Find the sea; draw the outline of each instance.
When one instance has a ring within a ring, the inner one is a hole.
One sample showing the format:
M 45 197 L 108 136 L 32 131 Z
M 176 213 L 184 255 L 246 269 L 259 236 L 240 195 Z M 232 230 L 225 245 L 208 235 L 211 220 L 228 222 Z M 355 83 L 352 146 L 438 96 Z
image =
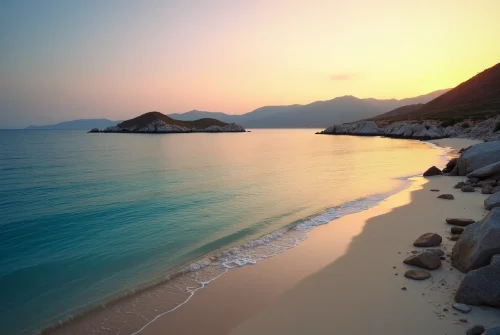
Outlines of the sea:
M 314 227 L 376 205 L 389 196 L 409 186 L 408 177 L 420 174 L 430 166 L 443 163 L 443 151 L 424 142 L 388 138 L 316 135 L 317 129 L 257 129 L 244 133 L 132 134 L 90 134 L 82 131 L 0 130 L 0 334 L 81 333 L 137 334 L 157 317 L 174 311 L 208 283 L 233 268 L 247 265 L 297 246 Z

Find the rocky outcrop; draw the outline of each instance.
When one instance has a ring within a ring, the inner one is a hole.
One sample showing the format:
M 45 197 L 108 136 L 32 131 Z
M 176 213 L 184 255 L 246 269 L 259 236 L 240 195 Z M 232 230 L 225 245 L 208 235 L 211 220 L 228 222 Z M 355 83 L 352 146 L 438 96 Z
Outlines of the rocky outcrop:
M 455 132 L 441 128 L 431 124 L 424 124 L 401 122 L 394 122 L 384 127 L 380 127 L 373 121 L 361 121 L 351 124 L 347 124 L 330 126 L 319 134 L 349 135 L 368 136 L 381 136 L 399 138 L 428 139 L 434 139 L 455 136 Z
M 462 272 L 466 273 L 489 264 L 493 256 L 500 253 L 500 208 L 497 207 L 492 210 L 481 220 L 466 227 L 461 235 L 461 237 L 453 248 L 451 260 L 453 266 Z
M 329 127 L 318 134 L 344 135 L 375 136 L 381 136 L 397 138 L 402 138 L 426 140 L 451 137 L 466 138 L 490 141 L 500 139 L 500 132 L 495 132 L 496 126 L 500 121 L 500 116 L 474 124 L 472 127 L 463 127 L 460 123 L 453 126 L 440 126 L 434 121 L 421 122 L 417 123 L 414 121 L 403 121 L 393 122 L 387 125 L 379 125 L 372 121 L 360 121 L 355 123 L 335 125 Z
M 463 279 L 455 295 L 455 300 L 462 303 L 473 305 L 487 305 L 496 307 L 500 307 L 500 255 L 497 255 L 492 258 L 490 265 L 471 271 Z

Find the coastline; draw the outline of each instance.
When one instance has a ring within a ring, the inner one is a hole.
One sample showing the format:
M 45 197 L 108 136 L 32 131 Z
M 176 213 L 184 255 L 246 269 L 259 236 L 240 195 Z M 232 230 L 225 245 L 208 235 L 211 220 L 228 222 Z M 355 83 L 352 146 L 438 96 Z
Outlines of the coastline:
M 344 255 L 320 270 L 312 274 L 284 293 L 272 304 L 235 327 L 229 334 L 235 335 L 258 334 L 329 334 L 333 333 L 358 334 L 374 333 L 379 334 L 454 334 L 463 333 L 475 324 L 481 324 L 487 327 L 498 325 L 500 313 L 497 309 L 474 306 L 469 314 L 463 314 L 451 308 L 454 293 L 464 275 L 452 267 L 448 256 L 440 269 L 432 271 L 432 277 L 424 281 L 412 281 L 402 275 L 410 267 L 401 262 L 416 249 L 412 244 L 417 237 L 426 232 L 435 232 L 443 236 L 442 247 L 448 255 L 455 243 L 448 239 L 450 228 L 445 222 L 445 217 L 466 217 L 478 220 L 486 214 L 482 203 L 487 196 L 477 192 L 465 194 L 452 186 L 465 177 L 447 177 L 439 176 L 429 178 L 417 177 L 410 188 L 391 197 L 375 208 L 342 219 L 346 224 L 362 226 L 360 234 L 354 237 Z M 431 142 L 442 147 L 454 148 L 450 155 L 463 147 L 477 142 L 465 140 L 445 139 Z M 308 242 L 321 239 L 317 234 L 335 237 L 335 230 L 330 224 L 313 231 Z M 436 194 L 430 189 L 440 189 L 441 193 L 452 193 L 455 197 L 454 201 L 436 199 Z
M 410 194 L 425 186 L 430 187 L 422 177 L 411 178 L 413 185 L 391 196 L 369 209 L 345 216 L 318 227 L 308 233 L 308 238 L 295 248 L 290 249 L 283 253 L 259 262 L 255 266 L 237 268 L 230 271 L 193 296 L 192 303 L 186 305 L 174 313 L 165 315 L 144 329 L 141 333 L 151 335 L 164 333 L 168 330 L 172 334 L 220 334 L 229 333 L 234 327 L 236 332 L 247 327 L 245 320 L 265 314 L 272 320 L 275 315 L 261 309 L 280 304 L 282 294 L 296 290 L 302 281 L 308 280 L 308 277 L 324 269 L 343 256 L 349 251 L 351 240 L 363 232 L 366 222 L 372 218 L 388 213 L 392 210 L 410 203 Z M 446 139 L 441 141 L 423 142 L 433 147 L 438 147 L 445 152 L 481 142 L 464 139 Z M 292 329 L 269 329 L 269 334 L 293 332 Z M 266 327 L 257 329 L 250 329 L 249 334 L 266 333 Z M 284 321 L 289 317 L 301 321 L 301 315 L 287 316 Z M 185 322 L 193 318 L 197 322 Z M 336 303 L 332 302 L 332 307 L 336 309 Z M 407 242 L 410 246 L 414 237 Z M 280 306 L 286 312 L 287 306 Z M 338 313 L 343 312 L 339 306 Z M 312 310 L 318 311 L 313 305 Z M 439 205 L 434 209 L 439 211 Z M 366 260 L 359 260 L 362 264 Z M 448 182 L 454 184 L 455 180 Z M 298 304 L 299 310 L 303 308 Z M 353 316 L 358 314 L 354 311 Z
M 191 299 L 199 300 L 198 296 L 206 290 L 199 290 L 204 287 L 211 288 L 232 272 L 227 270 L 232 267 L 235 272 L 245 268 L 249 270 L 255 267 L 240 266 L 254 262 L 235 263 L 223 268 L 219 267 L 221 257 L 221 253 L 207 255 L 195 263 L 190 263 L 171 276 L 166 277 L 155 284 L 142 289 L 132 290 L 123 296 L 75 317 L 70 316 L 67 320 L 45 328 L 41 333 L 48 334 L 62 334 L 91 332 L 97 325 L 101 333 L 112 333 L 118 329 L 128 334 L 155 332 L 158 326 L 164 324 L 163 320 L 184 320 L 179 316 L 182 311 L 200 307 L 205 309 L 208 305 L 199 302 L 184 304 Z M 324 212 L 305 219 L 251 242 L 257 246 L 261 245 L 266 248 L 270 239 L 277 242 L 280 246 L 279 250 L 274 250 L 265 257 L 258 259 L 260 264 L 264 261 L 278 257 L 285 251 L 290 252 L 296 249 L 298 243 L 305 240 L 310 230 L 319 225 L 323 225 L 337 219 L 374 206 L 393 194 L 411 186 L 406 177 L 398 177 L 401 186 L 389 193 L 376 195 L 348 202 L 341 206 L 328 209 Z M 235 314 L 242 313 L 239 317 L 233 318 L 230 324 L 224 321 L 220 326 L 229 331 L 228 325 L 234 326 L 239 322 L 251 315 L 260 308 L 259 298 L 267 302 L 285 287 L 282 277 L 275 288 L 265 297 L 259 293 L 252 308 L 246 308 L 236 309 Z M 298 280 L 322 267 L 326 266 L 332 259 L 328 257 L 321 263 L 303 261 L 309 264 L 293 275 L 289 273 L 291 280 L 293 276 Z M 276 270 L 280 271 L 281 264 L 276 263 L 276 269 L 269 269 L 269 275 L 276 276 Z M 230 287 L 235 282 L 232 277 L 221 283 L 223 287 L 227 282 Z M 125 321 L 130 328 L 121 329 L 118 321 Z M 287 234 L 286 239 L 281 239 L 283 230 L 294 235 Z M 268 279 L 256 280 L 257 285 L 264 284 Z M 350 237 L 343 237 L 339 245 L 348 241 Z M 240 278 L 235 281 L 245 283 L 248 279 Z M 186 333 L 181 324 L 178 333 Z M 195 312 L 195 317 L 207 311 Z M 172 323 L 168 321 L 167 328 L 172 329 Z M 237 260 L 246 259 L 238 254 Z M 290 229 L 298 226 L 302 229 Z M 298 281 L 291 281 L 290 285 L 294 284 Z M 212 318 L 208 323 L 215 323 Z M 169 295 L 166 300 L 164 293 Z M 190 311 L 185 316 L 190 317 Z M 225 272 L 226 276 L 219 277 Z M 335 252 L 340 254 L 344 251 Z M 147 324 L 146 328 L 142 327 Z

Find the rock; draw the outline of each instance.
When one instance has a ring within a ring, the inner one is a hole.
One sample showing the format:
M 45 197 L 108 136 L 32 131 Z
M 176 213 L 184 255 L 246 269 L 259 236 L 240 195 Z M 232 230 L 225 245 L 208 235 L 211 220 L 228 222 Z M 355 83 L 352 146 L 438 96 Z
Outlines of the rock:
M 413 243 L 414 246 L 419 247 L 434 247 L 439 245 L 442 241 L 442 237 L 439 235 L 435 233 L 426 233 L 422 235 Z
M 423 175 L 424 177 L 440 175 L 442 174 L 442 171 L 438 168 L 435 166 L 433 166 L 427 170 Z
M 492 194 L 496 193 L 500 191 L 500 186 L 497 186 L 493 188 L 493 190 Z
M 408 289 L 405 287 L 401 287 L 401 291 L 402 290 L 406 291 Z
M 480 325 L 474 325 L 474 326 L 466 331 L 466 335 L 479 335 L 483 334 L 485 330 L 484 326 Z
M 420 267 L 427 269 L 432 270 L 439 268 L 441 265 L 441 261 L 437 255 L 435 253 L 427 251 L 425 251 L 418 254 L 410 256 L 404 260 L 404 264 L 412 265 Z
M 426 271 L 420 270 L 409 270 L 405 272 L 404 276 L 407 278 L 417 280 L 424 280 L 430 278 L 431 274 Z
M 458 158 L 453 158 L 446 164 L 446 168 L 451 169 L 452 169 L 456 166 Z
M 467 173 L 467 177 L 472 178 L 477 178 L 482 179 L 487 178 L 496 174 L 500 173 L 500 161 L 497 161 L 497 162 L 484 166 L 468 174 Z
M 97 128 L 93 128 L 88 132 L 91 133 L 98 133 L 101 131 Z
M 458 239 L 459 239 L 461 235 L 457 234 L 456 235 L 452 235 L 450 238 L 451 241 L 458 241 Z
M 483 194 L 492 194 L 494 190 L 494 187 L 489 184 L 487 184 L 483 186 L 481 192 Z
M 438 256 L 443 256 L 445 254 L 443 250 L 439 248 L 431 248 L 424 250 L 427 251 L 435 253 Z
M 475 192 L 475 188 L 472 186 L 467 185 L 461 188 L 462 193 L 463 192 Z
M 475 221 L 471 219 L 461 218 L 448 218 L 447 217 L 446 222 L 451 225 L 455 225 L 464 227 L 469 225 L 475 223 Z
M 432 189 L 429 191 L 434 192 L 438 192 L 441 190 L 437 189 Z
M 460 238 L 453 248 L 451 260 L 454 267 L 465 273 L 478 268 L 488 265 L 493 255 L 500 253 L 500 207 L 495 207 L 483 219 L 473 224 L 466 227 Z
M 463 323 L 467 323 L 469 321 L 465 318 L 460 318 L 459 321 Z
M 500 335 L 500 326 L 495 327 L 489 328 L 488 328 L 484 334 L 485 335 Z
M 462 233 L 464 229 L 465 228 L 459 227 L 452 227 L 451 229 L 451 233 L 454 234 L 462 234 Z
M 471 310 L 471 308 L 465 304 L 459 303 L 453 303 L 452 306 L 454 309 L 459 311 L 463 313 L 469 313 Z
M 453 200 L 454 198 L 455 197 L 451 194 L 442 194 L 437 197 L 437 198 L 449 200 Z
M 494 193 L 484 200 L 484 206 L 487 210 L 491 210 L 492 209 L 500 206 L 500 192 L 496 192 L 498 193 Z
M 455 295 L 455 301 L 472 305 L 487 305 L 495 307 L 500 307 L 500 255 L 495 255 L 492 259 L 491 264 L 468 272 L 462 281 Z
M 462 154 L 458 159 L 456 165 L 458 169 L 458 175 L 466 175 L 474 171 L 500 161 L 500 141 L 493 141 L 484 143 L 477 144 L 472 146 L 464 152 Z
M 454 187 L 456 189 L 460 189 L 465 186 L 466 186 L 466 183 L 462 182 L 458 182 Z

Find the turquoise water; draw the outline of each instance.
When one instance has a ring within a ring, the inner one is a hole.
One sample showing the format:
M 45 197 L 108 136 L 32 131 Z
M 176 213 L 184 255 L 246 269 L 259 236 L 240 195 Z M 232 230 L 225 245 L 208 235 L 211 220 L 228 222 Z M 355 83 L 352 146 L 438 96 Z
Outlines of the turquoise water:
M 388 194 L 404 185 L 398 177 L 417 174 L 438 161 L 441 152 L 419 142 L 378 138 L 315 135 L 312 129 L 256 130 L 250 133 L 144 135 L 136 134 L 88 134 L 76 131 L 0 131 L 0 322 L 2 334 L 26 334 L 107 301 L 121 292 L 145 285 L 178 267 L 193 261 L 214 250 L 241 244 L 323 213 L 330 208 L 375 194 Z

